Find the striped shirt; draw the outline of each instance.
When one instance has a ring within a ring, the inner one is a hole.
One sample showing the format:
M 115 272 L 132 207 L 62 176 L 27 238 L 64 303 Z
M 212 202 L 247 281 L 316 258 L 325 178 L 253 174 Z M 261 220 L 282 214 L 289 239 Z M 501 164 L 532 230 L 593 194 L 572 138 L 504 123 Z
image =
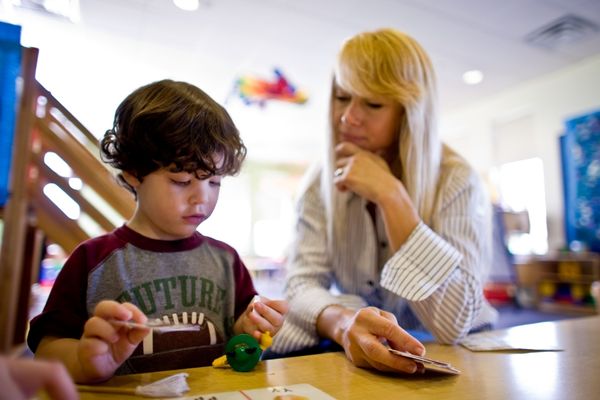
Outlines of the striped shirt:
M 290 303 L 290 311 L 281 330 L 275 338 L 272 350 L 278 353 L 285 353 L 317 345 L 319 340 L 316 330 L 316 321 L 322 310 L 331 305 L 340 305 L 355 309 L 367 306 L 375 306 L 395 314 L 400 325 L 406 329 L 426 328 L 441 343 L 456 343 L 472 329 L 495 322 L 497 313 L 484 298 L 482 288 L 490 262 L 489 258 L 491 241 L 489 202 L 477 174 L 464 162 L 456 162 L 456 155 L 445 155 L 442 165 L 435 208 L 430 227 L 421 221 L 403 245 L 394 254 L 390 254 L 382 218 L 378 212 L 373 219 L 367 209 L 367 200 L 349 192 L 341 193 L 342 201 L 336 203 L 334 213 L 335 217 L 345 216 L 347 227 L 344 237 L 333 239 L 333 254 L 328 254 L 326 213 L 320 186 L 320 173 L 316 175 L 299 200 L 295 242 L 287 266 L 286 295 Z

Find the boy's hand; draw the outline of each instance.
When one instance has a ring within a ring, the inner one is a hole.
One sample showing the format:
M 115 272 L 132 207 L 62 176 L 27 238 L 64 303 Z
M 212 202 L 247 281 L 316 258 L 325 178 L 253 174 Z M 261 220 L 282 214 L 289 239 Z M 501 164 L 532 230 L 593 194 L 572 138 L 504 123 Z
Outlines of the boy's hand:
M 287 301 L 283 300 L 272 300 L 261 296 L 258 300 L 250 303 L 244 313 L 237 320 L 234 327 L 235 334 L 245 333 L 250 334 L 258 340 L 260 340 L 261 334 L 265 332 L 269 332 L 273 336 L 280 330 L 289 307 Z
M 115 301 L 102 301 L 96 306 L 93 316 L 85 323 L 83 335 L 80 340 L 77 353 L 83 374 L 88 377 L 90 381 L 101 381 L 110 378 L 121 364 L 130 356 L 141 341 L 150 332 L 149 328 L 132 328 L 111 323 L 110 320 L 133 321 L 139 323 L 145 323 L 148 319 L 136 306 L 130 303 L 119 303 Z

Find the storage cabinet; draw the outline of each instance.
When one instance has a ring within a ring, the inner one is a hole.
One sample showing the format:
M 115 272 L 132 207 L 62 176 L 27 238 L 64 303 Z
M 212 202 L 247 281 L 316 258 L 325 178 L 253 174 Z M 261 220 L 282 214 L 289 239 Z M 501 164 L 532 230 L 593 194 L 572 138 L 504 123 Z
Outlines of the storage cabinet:
M 545 311 L 554 312 L 591 314 L 596 312 L 594 301 L 590 291 L 592 283 L 600 280 L 600 253 L 560 253 L 555 255 L 530 257 L 516 262 L 517 281 L 519 294 L 525 306 L 533 306 Z

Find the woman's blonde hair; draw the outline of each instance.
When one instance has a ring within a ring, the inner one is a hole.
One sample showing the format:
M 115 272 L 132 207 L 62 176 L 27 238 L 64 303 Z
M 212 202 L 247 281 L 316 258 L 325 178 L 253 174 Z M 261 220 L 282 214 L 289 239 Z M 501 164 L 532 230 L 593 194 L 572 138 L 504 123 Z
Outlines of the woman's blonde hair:
M 347 40 L 339 53 L 334 71 L 334 81 L 332 86 L 336 85 L 349 92 L 362 97 L 379 96 L 390 98 L 402 106 L 398 136 L 398 147 L 397 160 L 401 167 L 399 176 L 423 221 L 427 224 L 431 223 L 435 200 L 442 146 L 437 131 L 437 92 L 434 71 L 430 60 L 422 47 L 412 37 L 393 29 L 382 29 L 377 31 L 361 33 Z M 332 216 L 335 193 L 332 183 L 332 178 L 335 160 L 333 151 L 336 141 L 332 127 L 335 121 L 330 120 L 331 134 L 330 132 L 327 160 L 323 169 L 322 189 L 325 196 L 326 211 Z M 332 108 L 330 104 L 330 119 L 332 119 Z M 335 99 L 332 89 L 331 102 Z

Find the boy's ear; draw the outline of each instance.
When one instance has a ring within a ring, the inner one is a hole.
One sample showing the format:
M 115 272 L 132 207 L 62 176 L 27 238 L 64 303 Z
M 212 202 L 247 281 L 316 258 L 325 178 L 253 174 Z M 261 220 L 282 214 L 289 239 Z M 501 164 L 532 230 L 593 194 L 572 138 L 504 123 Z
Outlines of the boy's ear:
M 124 171 L 122 171 L 121 176 L 122 174 L 122 179 L 129 185 L 133 188 L 136 188 L 141 182 L 139 179 L 132 174 L 128 172 Z

